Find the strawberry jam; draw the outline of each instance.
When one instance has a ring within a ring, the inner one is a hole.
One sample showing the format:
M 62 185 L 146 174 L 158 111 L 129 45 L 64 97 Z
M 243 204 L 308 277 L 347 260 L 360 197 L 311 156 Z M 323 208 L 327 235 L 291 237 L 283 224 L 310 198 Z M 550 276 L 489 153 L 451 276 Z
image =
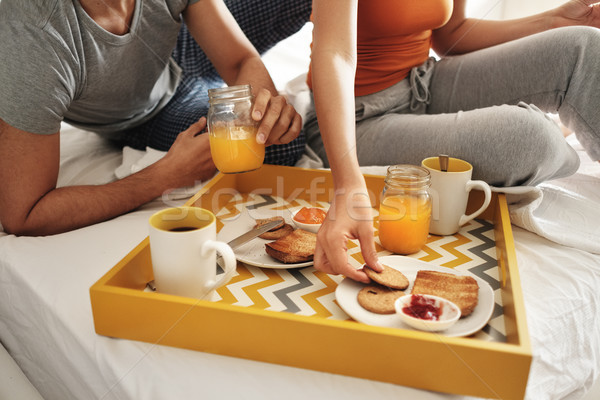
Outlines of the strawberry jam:
M 410 305 L 402 308 L 402 312 L 412 317 L 421 319 L 426 320 L 433 320 L 431 321 L 439 320 L 442 313 L 442 307 L 437 307 L 435 299 L 430 299 L 420 295 L 412 295 Z

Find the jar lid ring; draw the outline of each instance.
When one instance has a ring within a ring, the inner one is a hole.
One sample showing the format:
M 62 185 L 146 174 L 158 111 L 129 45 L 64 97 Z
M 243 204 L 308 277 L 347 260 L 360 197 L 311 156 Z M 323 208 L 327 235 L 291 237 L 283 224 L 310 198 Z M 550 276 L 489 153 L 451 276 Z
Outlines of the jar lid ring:
M 228 100 L 245 99 L 249 97 L 253 97 L 251 85 L 247 84 L 242 85 L 228 86 L 223 87 L 208 89 L 208 95 L 210 100 Z
M 387 168 L 387 175 L 385 179 L 386 184 L 397 186 L 404 186 L 412 188 L 417 188 L 430 185 L 430 181 L 431 177 L 430 173 L 426 168 L 419 166 L 407 164 L 399 164 L 397 165 L 392 165 Z

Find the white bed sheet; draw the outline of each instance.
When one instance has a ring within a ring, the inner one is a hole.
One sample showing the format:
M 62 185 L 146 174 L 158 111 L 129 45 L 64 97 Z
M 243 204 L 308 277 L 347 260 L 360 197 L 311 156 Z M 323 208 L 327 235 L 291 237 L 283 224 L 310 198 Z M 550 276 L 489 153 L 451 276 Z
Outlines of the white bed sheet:
M 99 336 L 94 333 L 88 288 L 147 235 L 147 220 L 151 213 L 164 206 L 163 200 L 157 200 L 135 211 L 109 221 L 64 234 L 36 238 L 7 235 L 0 236 L 0 340 L 46 399 L 81 399 L 85 398 L 148 399 L 193 398 L 197 393 L 220 398 L 304 398 L 311 396 L 352 399 L 377 394 L 377 398 L 450 399 L 463 397 L 420 391 L 394 385 L 215 355 Z M 565 246 L 514 225 L 515 242 L 534 356 L 527 393 L 530 399 L 577 399 L 590 387 L 600 372 L 600 293 L 600 255 L 574 247 Z M 95 135 L 71 129 L 63 137 L 63 171 L 60 180 L 62 184 L 101 183 L 114 179 L 114 172 L 122 160 L 121 152 L 109 146 Z M 584 163 L 582 168 L 588 189 L 595 187 L 595 194 L 600 190 L 600 164 Z M 550 184 L 567 186 L 568 178 Z M 364 169 L 369 173 L 383 171 L 380 167 Z M 227 384 L 233 376 L 237 384 Z M 592 223 L 600 224 L 596 214 Z
M 242 399 L 319 398 L 342 399 L 461 399 L 465 397 L 430 392 L 389 384 L 193 351 L 95 335 L 88 288 L 147 235 L 147 219 L 153 212 L 165 206 L 163 199 L 158 199 L 135 211 L 106 222 L 67 233 L 45 237 L 17 237 L 0 233 L 0 340 L 45 399 L 171 399 L 194 398 Z M 544 184 L 532 195 L 513 195 L 511 210 L 517 225 L 513 226 L 519 267 L 534 358 L 532 363 L 527 391 L 527 399 L 579 399 L 600 375 L 600 256 L 594 248 L 594 227 L 600 226 L 600 164 L 589 161 L 574 138 L 569 138 L 582 157 L 582 166 L 576 176 Z M 67 127 L 61 139 L 61 169 L 59 184 L 100 184 L 115 179 L 115 172 L 123 163 L 123 153 L 93 134 Z M 559 235 L 574 227 L 583 227 L 592 237 L 585 242 L 572 239 L 585 236 Z M 560 212 L 568 216 L 557 219 L 562 226 L 544 229 L 548 215 Z M 567 215 L 586 206 L 587 214 L 575 221 Z M 284 74 L 275 80 L 281 88 L 290 78 Z M 303 66 L 294 61 L 288 74 Z M 303 86 L 300 78 L 292 82 L 294 89 Z M 381 167 L 364 169 L 369 173 L 384 171 Z M 285 62 L 277 53 L 272 65 Z M 183 203 L 183 199 L 169 199 L 169 205 Z M 311 160 L 305 158 L 302 165 L 316 166 Z M 306 100 L 296 98 L 297 105 Z

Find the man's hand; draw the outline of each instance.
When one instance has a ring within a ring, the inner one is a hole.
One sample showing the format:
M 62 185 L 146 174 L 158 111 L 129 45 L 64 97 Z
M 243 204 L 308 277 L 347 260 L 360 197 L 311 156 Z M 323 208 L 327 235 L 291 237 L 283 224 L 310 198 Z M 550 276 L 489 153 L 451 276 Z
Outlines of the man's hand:
M 207 132 L 205 132 L 206 124 L 206 118 L 202 117 L 200 120 L 193 124 L 187 129 L 179 134 L 171 147 L 163 159 L 159 161 L 161 168 L 166 168 L 172 172 L 172 182 L 173 188 L 189 186 L 195 184 L 199 180 L 208 180 L 216 173 L 216 167 L 212 159 L 210 151 L 209 137 Z
M 347 240 L 352 239 L 358 239 L 363 257 L 367 265 L 378 272 L 383 269 L 378 260 L 374 243 L 373 217 L 371 205 L 368 194 L 364 190 L 344 192 L 337 194 L 332 202 L 326 218 L 318 232 L 317 243 L 314 260 L 315 269 L 331 274 L 341 274 L 357 281 L 367 283 L 371 281 L 362 270 L 358 270 L 348 263 L 347 248 Z
M 287 99 L 282 95 L 273 96 L 269 90 L 263 88 L 259 90 L 256 96 L 252 117 L 256 121 L 260 121 L 257 136 L 257 141 L 266 145 L 279 144 L 285 144 L 290 142 L 298 136 L 302 127 L 302 119 L 292 105 L 288 104 Z

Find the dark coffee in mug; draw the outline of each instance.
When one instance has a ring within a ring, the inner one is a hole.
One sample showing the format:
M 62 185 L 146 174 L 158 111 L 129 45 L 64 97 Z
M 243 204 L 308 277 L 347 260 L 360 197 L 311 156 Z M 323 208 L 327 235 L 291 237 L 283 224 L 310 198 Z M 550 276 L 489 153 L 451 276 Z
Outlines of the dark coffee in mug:
M 175 227 L 171 229 L 168 230 L 171 232 L 186 232 L 198 229 L 200 228 L 196 227 L 183 226 L 181 227 Z

